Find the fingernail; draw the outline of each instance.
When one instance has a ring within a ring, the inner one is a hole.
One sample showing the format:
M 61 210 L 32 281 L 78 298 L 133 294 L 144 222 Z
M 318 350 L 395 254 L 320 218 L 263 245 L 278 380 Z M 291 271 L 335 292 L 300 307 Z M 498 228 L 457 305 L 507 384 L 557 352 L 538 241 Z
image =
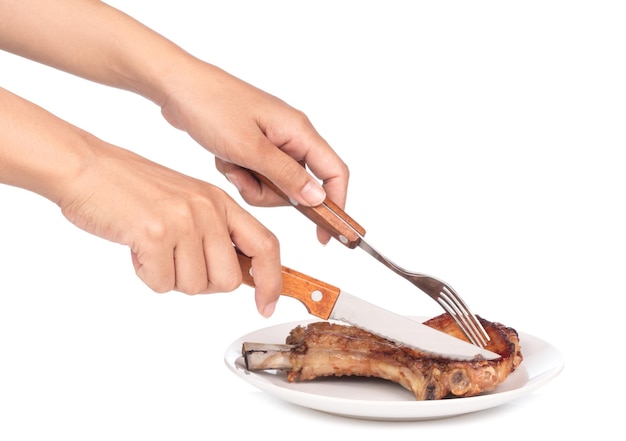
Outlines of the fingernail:
M 238 191 L 240 192 L 242 191 L 242 187 L 240 182 L 237 176 L 227 173 L 225 173 L 225 176 L 230 183 L 235 186 Z
M 306 202 L 312 206 L 316 206 L 322 203 L 326 196 L 325 192 L 321 185 L 313 181 L 309 181 L 303 188 L 301 192 L 301 196 Z
M 276 307 L 277 301 L 275 301 L 265 306 L 262 312 L 262 315 L 267 318 L 269 318 L 274 312 Z

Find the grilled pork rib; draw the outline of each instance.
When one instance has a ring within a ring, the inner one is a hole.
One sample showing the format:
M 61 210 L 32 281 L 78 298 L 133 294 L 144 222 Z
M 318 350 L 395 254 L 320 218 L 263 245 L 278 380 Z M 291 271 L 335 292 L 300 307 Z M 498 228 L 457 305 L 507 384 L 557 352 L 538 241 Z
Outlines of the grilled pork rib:
M 507 378 L 523 361 L 517 332 L 511 328 L 479 318 L 491 340 L 486 348 L 502 356 L 494 360 L 487 360 L 480 356 L 468 361 L 461 361 L 437 356 L 392 342 L 357 327 L 325 322 L 314 322 L 305 327 L 297 326 L 287 336 L 285 345 L 275 344 L 244 343 L 242 350 L 248 371 L 274 369 L 286 370 L 288 382 L 304 381 L 326 376 L 361 376 L 382 378 L 396 383 L 411 391 L 417 400 L 434 400 L 449 397 L 469 397 L 493 390 Z M 458 338 L 467 339 L 453 319 L 445 313 L 423 323 Z

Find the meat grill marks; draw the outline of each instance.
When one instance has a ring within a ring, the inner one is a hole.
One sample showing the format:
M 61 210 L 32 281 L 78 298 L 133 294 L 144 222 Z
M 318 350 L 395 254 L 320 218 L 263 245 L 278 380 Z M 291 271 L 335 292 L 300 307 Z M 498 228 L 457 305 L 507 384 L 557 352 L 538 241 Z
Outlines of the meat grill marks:
M 486 348 L 502 356 L 494 360 L 487 360 L 480 356 L 468 361 L 462 361 L 436 356 L 426 352 L 413 349 L 385 339 L 356 327 L 327 322 L 317 322 L 294 328 L 286 338 L 286 345 L 274 344 L 244 343 L 242 350 L 248 370 L 278 369 L 287 371 L 287 381 L 307 381 L 326 376 L 348 376 L 377 377 L 397 383 L 412 392 L 417 400 L 434 400 L 450 397 L 469 397 L 493 390 L 507 378 L 519 365 L 523 359 L 516 330 L 497 323 L 480 319 L 491 340 Z M 467 340 L 464 334 L 449 314 L 445 313 L 423 323 L 458 338 Z

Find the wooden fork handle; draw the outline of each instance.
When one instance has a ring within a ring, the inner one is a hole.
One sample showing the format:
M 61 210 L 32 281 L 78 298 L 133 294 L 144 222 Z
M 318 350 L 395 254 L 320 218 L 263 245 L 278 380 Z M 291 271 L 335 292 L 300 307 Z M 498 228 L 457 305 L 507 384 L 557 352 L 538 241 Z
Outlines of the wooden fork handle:
M 310 314 L 324 319 L 328 319 L 340 294 L 340 289 L 324 282 L 315 279 L 304 274 L 283 266 L 282 271 L 283 290 L 282 294 L 293 298 L 304 304 Z M 252 270 L 252 263 L 250 258 L 237 249 L 237 254 L 242 271 L 243 283 L 250 286 L 255 286 Z
M 266 177 L 254 171 L 250 170 L 248 171 L 261 182 L 269 187 L 276 193 L 290 203 L 303 214 L 317 225 L 330 234 L 341 243 L 349 248 L 355 248 L 358 244 L 360 240 L 365 234 L 365 229 L 360 225 L 331 200 L 327 198 L 322 204 L 314 207 L 309 207 L 301 205 L 291 199 Z

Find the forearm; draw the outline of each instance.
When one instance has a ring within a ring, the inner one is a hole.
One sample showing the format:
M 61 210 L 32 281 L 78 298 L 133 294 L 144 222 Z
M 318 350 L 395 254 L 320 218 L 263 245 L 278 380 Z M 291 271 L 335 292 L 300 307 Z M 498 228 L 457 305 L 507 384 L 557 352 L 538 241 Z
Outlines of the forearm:
M 171 42 L 127 15 L 99 1 L 89 0 L 0 0 L 0 48 L 93 81 L 119 88 L 133 91 L 161 105 L 168 94 L 167 85 L 172 83 L 169 79 L 175 72 L 174 68 L 193 59 L 190 55 Z
M 305 205 L 318 205 L 327 197 L 342 206 L 345 202 L 349 170 L 326 141 L 319 136 L 305 115 L 278 99 L 187 53 L 171 42 L 125 14 L 101 2 L 92 0 L 0 0 L 0 47 L 94 81 L 135 92 L 157 103 L 168 122 L 187 133 L 201 145 L 215 155 L 229 180 L 235 179 L 244 199 L 252 205 L 272 205 L 284 202 L 276 194 L 264 188 L 243 169 L 239 175 L 229 164 L 256 171 L 265 175 L 290 197 Z M 323 183 L 323 187 L 302 167 L 303 163 Z
M 99 142 L 96 138 L 54 116 L 43 109 L 5 90 L 0 87 L 0 182 L 33 191 L 59 204 L 65 190 L 71 181 L 89 161 L 92 144 Z

